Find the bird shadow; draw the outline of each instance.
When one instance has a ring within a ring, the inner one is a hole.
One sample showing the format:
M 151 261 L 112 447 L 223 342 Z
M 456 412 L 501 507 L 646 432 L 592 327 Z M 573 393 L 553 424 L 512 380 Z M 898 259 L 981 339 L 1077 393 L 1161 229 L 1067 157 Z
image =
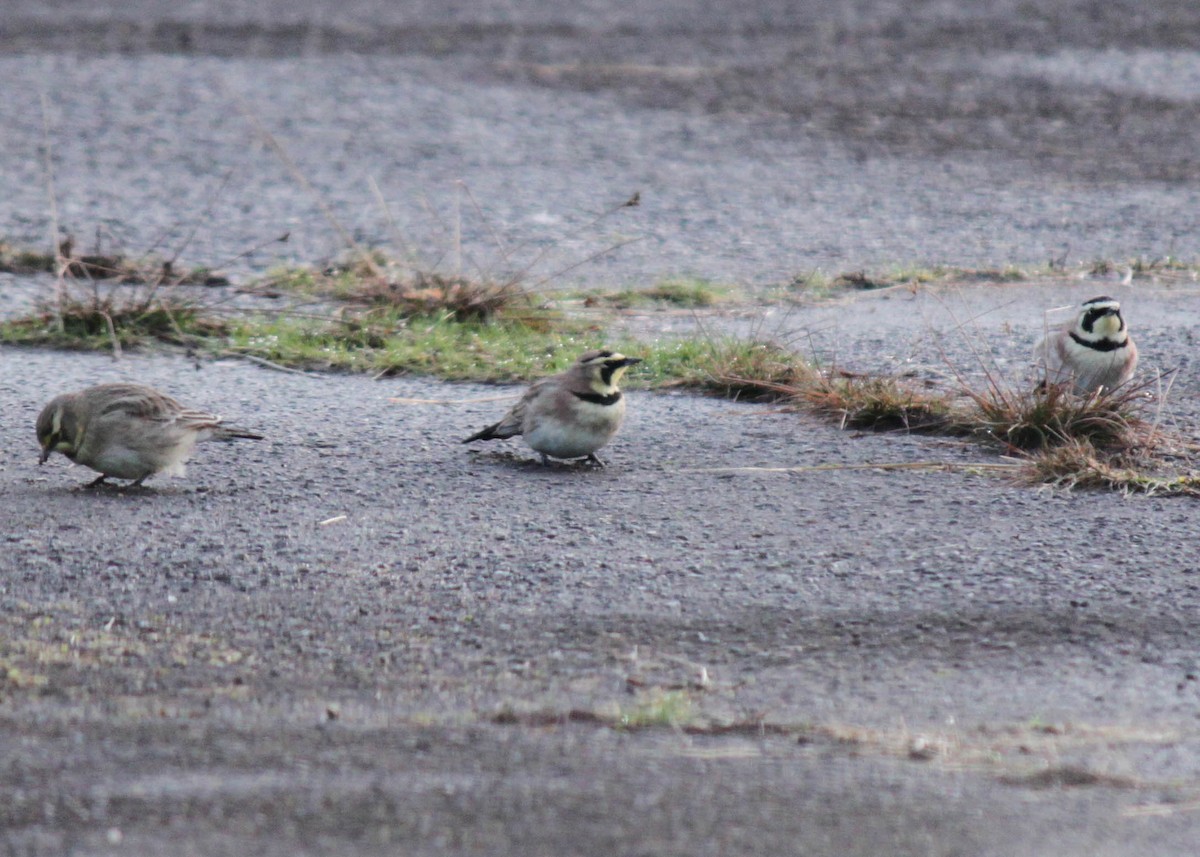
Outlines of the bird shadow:
M 165 493 L 157 487 L 143 484 L 137 485 L 130 483 L 119 483 L 106 481 L 99 483 L 84 483 L 66 488 L 70 493 L 82 496 L 108 496 L 112 497 L 125 496 L 155 496 Z
M 544 462 L 538 458 L 531 458 L 516 452 L 496 450 L 492 451 L 470 450 L 471 461 L 500 465 L 528 472 L 581 472 L 602 471 L 604 468 L 593 463 L 584 458 L 568 460 L 548 459 Z

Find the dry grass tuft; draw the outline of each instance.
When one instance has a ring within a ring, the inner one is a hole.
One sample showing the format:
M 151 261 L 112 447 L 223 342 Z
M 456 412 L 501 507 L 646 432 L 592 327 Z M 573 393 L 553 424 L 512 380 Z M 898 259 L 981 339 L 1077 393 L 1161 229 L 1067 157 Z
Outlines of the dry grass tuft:
M 72 238 L 65 238 L 59 245 L 57 254 L 16 247 L 0 240 L 0 272 L 28 275 L 55 272 L 61 268 L 61 274 L 68 281 L 102 282 L 111 285 L 158 285 L 162 284 L 215 286 L 229 284 L 228 279 L 205 268 L 177 269 L 174 260 L 153 258 L 136 259 L 120 254 L 75 254 Z
M 991 379 L 983 392 L 966 388 L 963 393 L 975 404 L 974 430 L 1017 450 L 1040 450 L 1080 441 L 1104 450 L 1130 451 L 1154 445 L 1156 433 L 1142 415 L 1153 397 L 1150 388 L 1158 383 L 1158 377 L 1144 382 L 1082 396 L 1075 394 L 1068 384 L 1045 385 L 1037 389 L 1016 390 L 1002 386 Z
M 53 253 L 44 253 L 16 247 L 5 241 L 0 241 L 0 272 L 24 275 L 55 272 L 56 258 Z
M 9 324 L 25 328 L 25 342 L 39 341 L 33 328 L 41 328 L 40 341 L 47 344 L 93 346 L 106 339 L 115 348 L 135 346 L 147 340 L 153 340 L 186 345 L 196 336 L 220 335 L 225 328 L 221 321 L 209 317 L 202 306 L 169 289 L 138 287 L 116 290 L 68 291 L 52 304 L 45 304 L 36 315 Z
M 299 268 L 277 271 L 251 286 L 254 292 L 275 296 L 291 292 L 333 300 L 344 309 L 337 314 L 344 317 L 346 308 L 364 310 L 369 317 L 384 309 L 391 318 L 432 318 L 467 323 L 499 321 L 525 323 L 539 328 L 548 326 L 557 315 L 544 308 L 541 301 L 516 280 L 500 281 L 411 269 L 374 250 L 367 255 L 320 270 Z
M 864 269 L 840 274 L 832 282 L 833 287 L 839 289 L 872 290 L 881 289 L 896 284 L 895 281 L 886 277 L 869 275 Z
M 177 270 L 172 262 L 155 259 L 136 260 L 120 255 L 75 255 L 70 238 L 61 242 L 57 255 L 39 256 L 28 252 L 9 256 L 14 262 L 58 273 L 57 287 L 42 299 L 35 314 L 5 323 L 0 333 L 7 341 L 89 348 L 106 343 L 119 355 L 121 348 L 152 340 L 188 344 L 196 337 L 218 334 L 225 330 L 197 299 L 194 290 L 179 287 L 228 284 L 227 280 L 204 269 Z
M 789 349 L 771 341 L 728 341 L 713 343 L 706 359 L 707 365 L 702 381 L 690 385 L 699 387 L 711 394 L 742 401 L 765 402 L 783 401 L 792 398 L 795 390 L 802 389 L 811 383 L 815 371 Z
M 998 445 L 1004 452 L 1018 455 L 1024 463 L 1021 479 L 1066 488 L 1092 488 L 1133 493 L 1200 496 L 1200 473 L 1167 472 L 1170 457 L 1190 461 L 1191 448 L 1180 456 L 1180 444 L 1146 415 L 1164 396 L 1161 376 L 1084 396 L 1076 395 L 1067 384 L 1020 390 L 1007 387 L 990 374 L 982 390 L 960 381 L 961 391 L 934 390 L 897 377 L 857 375 L 837 370 L 810 368 L 779 346 L 743 347 L 729 347 L 726 356 L 733 359 L 713 373 L 717 393 L 735 398 L 784 402 L 836 421 L 843 428 L 911 432 L 973 438 Z
M 953 403 L 944 395 L 921 390 L 894 377 L 864 376 L 830 370 L 814 374 L 810 383 L 794 392 L 792 398 L 809 409 L 837 420 L 842 428 L 860 428 L 883 431 L 897 430 L 927 433 L 948 433 L 953 423 Z
M 1098 449 L 1086 440 L 1073 439 L 1027 457 L 1023 475 L 1026 481 L 1066 489 L 1087 488 L 1117 491 L 1127 494 L 1131 493 L 1200 496 L 1200 474 L 1189 472 L 1185 474 L 1163 474 L 1156 471 L 1163 463 L 1150 457 L 1116 453 Z
M 531 295 L 515 284 L 475 280 L 460 276 L 448 276 L 437 273 L 416 272 L 404 281 L 376 278 L 363 279 L 357 291 L 344 296 L 349 301 L 391 308 L 406 316 L 434 316 L 450 318 L 460 322 L 484 322 L 503 317 L 508 320 L 531 319 L 540 315 L 537 304 Z

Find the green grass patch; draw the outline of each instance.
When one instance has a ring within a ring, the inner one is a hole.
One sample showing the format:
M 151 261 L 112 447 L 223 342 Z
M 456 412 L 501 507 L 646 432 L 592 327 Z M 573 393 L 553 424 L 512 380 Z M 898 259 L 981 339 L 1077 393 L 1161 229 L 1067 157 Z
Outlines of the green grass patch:
M 585 350 L 609 346 L 644 360 L 626 376 L 626 387 L 684 387 L 715 395 L 756 400 L 778 397 L 762 385 L 794 383 L 809 368 L 797 355 L 770 343 L 722 338 L 611 341 L 602 330 L 581 321 L 558 319 L 552 328 L 506 320 L 460 322 L 444 315 L 409 317 L 390 309 L 355 319 L 319 319 L 260 315 L 231 318 L 221 347 L 290 367 L 385 374 L 425 374 L 445 379 L 493 382 L 522 382 L 567 369 Z
M 782 296 L 802 294 L 812 297 L 822 297 L 841 292 L 875 290 L 898 287 L 945 283 L 1009 283 L 1080 277 L 1114 278 L 1120 276 L 1130 280 L 1175 281 L 1195 281 L 1200 275 L 1200 263 L 1168 256 L 1154 259 L 1136 258 L 1122 262 L 1102 259 L 1083 264 L 1067 264 L 1060 260 L 1053 260 L 1041 265 L 1021 266 L 1011 264 L 990 268 L 972 268 L 946 265 L 885 267 L 877 270 L 861 269 L 832 275 L 819 271 L 798 272 L 783 287 Z
M 622 708 L 615 722 L 617 726 L 628 729 L 642 729 L 660 727 L 677 728 L 688 724 L 693 716 L 691 696 L 682 691 L 662 691 L 657 689 L 641 697 L 634 705 Z
M 585 297 L 585 304 L 611 306 L 619 309 L 654 306 L 665 306 L 679 308 L 706 308 L 736 300 L 741 296 L 736 288 L 717 284 L 701 279 L 668 279 L 645 288 L 624 290 L 606 293 L 588 293 Z
M 223 348 L 291 367 L 384 374 L 426 374 L 450 380 L 495 381 L 521 381 L 566 369 L 581 353 L 600 344 L 602 337 L 587 325 L 563 322 L 552 330 L 504 320 L 459 322 L 441 315 L 411 317 L 392 310 L 372 313 L 363 318 L 338 320 L 256 315 L 233 319 Z
M 997 268 L 978 269 L 950 266 L 895 266 L 878 270 L 861 269 L 834 274 L 829 274 L 818 270 L 802 272 L 793 276 L 777 294 L 783 298 L 799 295 L 815 298 L 827 297 L 837 293 L 877 290 L 896 287 L 958 282 L 967 283 L 991 282 L 1004 283 L 1018 282 L 1054 276 L 1051 267 L 1032 269 L 1009 265 Z
M 53 273 L 55 269 L 56 259 L 54 253 L 44 253 L 18 247 L 4 240 L 0 240 L 0 272 L 19 274 Z
M 291 294 L 328 299 L 330 306 L 320 311 L 222 312 L 188 300 L 188 293 L 168 287 L 69 282 L 35 314 L 0 324 L 0 342 L 95 350 L 133 348 L 157 341 L 184 344 L 202 351 L 242 354 L 288 367 L 378 374 L 425 374 L 450 380 L 522 382 L 566 369 L 584 350 L 611 346 L 644 360 L 626 379 L 630 387 L 679 386 L 728 397 L 761 400 L 776 397 L 763 385 L 795 383 L 808 368 L 796 355 L 771 343 L 722 337 L 658 340 L 654 342 L 613 341 L 589 319 L 571 317 L 542 305 L 515 286 L 411 273 L 402 281 L 390 275 L 386 259 L 374 258 L 356 265 L 322 270 L 305 267 L 278 269 L 252 287 L 263 295 Z M 706 303 L 717 294 L 715 287 L 696 281 L 674 281 L 659 285 L 654 294 L 677 303 Z
M 356 307 L 388 309 L 404 317 L 443 315 L 462 322 L 501 319 L 522 322 L 530 326 L 551 325 L 555 313 L 543 307 L 543 301 L 515 280 L 488 280 L 411 269 L 375 251 L 353 261 L 319 269 L 303 266 L 276 269 L 250 286 L 253 291 L 273 296 L 288 294 L 322 298 Z
M 286 295 L 294 295 L 306 297 L 331 296 L 343 287 L 340 281 L 345 280 L 345 287 L 349 288 L 354 276 L 347 272 L 338 273 L 332 270 L 303 265 L 278 267 L 272 269 L 249 285 L 248 290 L 274 297 Z
M 622 352 L 644 357 L 648 365 L 644 372 L 654 372 L 652 386 L 681 387 L 720 397 L 748 401 L 776 401 L 789 397 L 792 390 L 806 384 L 813 372 L 809 364 L 791 350 L 770 340 L 746 339 L 729 336 L 706 336 L 693 338 L 659 341 L 648 347 L 632 343 L 622 347 Z
M 224 335 L 227 325 L 208 314 L 197 304 L 180 299 L 168 291 L 161 294 L 148 295 L 144 293 L 114 297 L 112 292 L 64 300 L 61 311 L 43 308 L 34 314 L 0 323 L 0 343 L 34 345 L 80 350 L 103 350 L 140 347 L 155 342 L 190 344 Z
M 1108 276 L 1117 275 L 1128 276 L 1130 280 L 1143 279 L 1178 279 L 1181 274 L 1193 280 L 1200 271 L 1200 263 L 1193 261 L 1186 261 L 1169 255 L 1150 259 L 1139 257 L 1122 262 L 1102 259 L 1093 261 L 1086 272 L 1093 276 Z
M 992 269 L 976 269 L 952 266 L 901 266 L 874 272 L 863 270 L 840 274 L 832 280 L 831 287 L 836 290 L 870 290 L 909 285 L 918 285 L 951 282 L 1013 282 L 1034 279 L 1035 272 L 1014 266 Z

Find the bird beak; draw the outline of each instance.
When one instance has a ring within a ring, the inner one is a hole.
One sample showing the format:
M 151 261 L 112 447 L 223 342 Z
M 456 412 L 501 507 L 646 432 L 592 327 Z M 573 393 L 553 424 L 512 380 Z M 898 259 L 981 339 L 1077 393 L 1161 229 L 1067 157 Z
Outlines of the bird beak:
M 39 465 L 44 464 L 48 459 L 52 452 L 52 450 L 49 446 L 42 449 L 41 454 L 39 458 Z
M 636 364 L 642 362 L 642 358 L 634 358 L 626 357 L 620 365 L 625 366 L 631 366 Z

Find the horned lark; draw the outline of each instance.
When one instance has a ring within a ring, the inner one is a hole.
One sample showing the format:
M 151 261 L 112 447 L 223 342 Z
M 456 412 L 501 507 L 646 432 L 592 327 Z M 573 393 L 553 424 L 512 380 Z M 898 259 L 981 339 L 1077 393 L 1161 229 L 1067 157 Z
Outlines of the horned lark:
M 1112 389 L 1128 381 L 1134 373 L 1138 358 L 1137 350 L 1120 312 L 1120 302 L 1106 296 L 1099 296 L 1084 302 L 1074 322 L 1044 337 L 1035 348 L 1035 360 L 1045 371 L 1045 383 L 1073 382 L 1075 391 L 1081 395 L 1091 394 L 1103 388 Z
M 543 463 L 550 457 L 565 459 L 584 458 L 593 464 L 604 466 L 594 452 L 606 444 L 620 427 L 627 406 L 617 383 L 628 367 L 642 361 L 607 350 L 593 350 L 584 354 L 565 372 L 536 381 L 503 419 L 467 438 L 462 442 L 509 438 L 520 434 L 529 446 L 541 454 Z
M 175 400 L 147 386 L 118 383 L 101 385 L 58 396 L 45 406 L 37 420 L 37 434 L 42 451 L 39 464 L 45 463 L 53 452 L 60 452 L 72 461 L 98 471 L 101 475 L 86 487 L 98 485 L 108 477 L 134 480 L 132 485 L 140 485 L 148 476 L 161 472 L 180 477 L 184 472 L 184 464 L 197 442 L 212 439 L 263 439 L 260 435 L 222 426 L 221 417 L 187 408 Z

